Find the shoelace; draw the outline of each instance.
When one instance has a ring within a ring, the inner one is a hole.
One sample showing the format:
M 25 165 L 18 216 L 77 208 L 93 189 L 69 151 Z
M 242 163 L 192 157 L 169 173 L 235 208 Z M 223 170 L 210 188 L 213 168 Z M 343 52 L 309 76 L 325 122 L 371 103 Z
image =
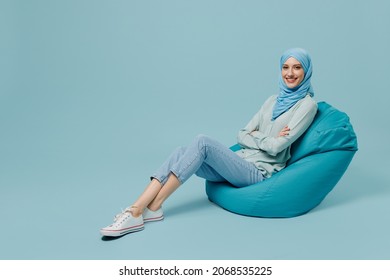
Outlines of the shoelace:
M 121 209 L 121 213 L 120 213 L 116 215 L 115 214 L 114 221 L 114 222 L 118 221 L 121 217 L 127 213 L 131 213 L 130 208 L 131 210 L 131 207 L 127 207 L 127 208 L 123 210 L 124 209 Z

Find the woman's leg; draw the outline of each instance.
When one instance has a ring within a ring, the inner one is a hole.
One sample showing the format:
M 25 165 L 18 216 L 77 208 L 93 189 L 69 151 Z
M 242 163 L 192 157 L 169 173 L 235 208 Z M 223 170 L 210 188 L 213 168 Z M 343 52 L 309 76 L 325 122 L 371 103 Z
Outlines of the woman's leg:
M 155 211 L 161 208 L 162 205 L 165 200 L 181 185 L 180 182 L 176 176 L 172 173 L 168 176 L 168 179 L 163 187 L 158 193 L 151 203 L 147 206 L 150 210 Z
M 151 181 L 139 198 L 135 201 L 131 210 L 133 216 L 137 217 L 142 214 L 145 208 L 148 207 L 150 210 L 155 211 L 159 209 L 164 201 L 180 186 L 180 183 L 176 176 L 170 171 L 171 167 L 181 159 L 186 151 L 186 147 L 179 147 L 174 151 L 156 172 L 151 178 Z
M 237 187 L 243 187 L 262 181 L 264 178 L 260 170 L 255 167 L 255 165 L 241 158 L 234 152 L 214 139 L 203 135 L 199 135 L 195 139 L 188 147 L 178 161 L 171 165 L 170 170 L 178 179 L 183 184 L 188 178 L 194 174 L 211 181 L 227 181 Z
M 150 210 L 155 211 L 159 209 L 164 201 L 180 186 L 180 182 L 174 174 L 171 174 L 168 178 L 164 186 L 157 180 L 153 178 L 150 184 L 149 184 L 141 195 L 132 206 L 131 212 L 134 217 L 137 217 L 142 214 L 145 208 L 148 207 Z
M 186 148 L 181 147 L 177 149 L 155 174 L 150 184 L 141 196 L 133 205 L 138 208 L 134 210 L 133 215 L 140 215 L 146 207 L 153 211 L 158 210 L 166 199 L 183 183 L 193 174 L 212 181 L 227 181 L 238 187 L 241 187 L 256 183 L 263 180 L 263 176 L 259 170 L 252 164 L 241 158 L 228 148 L 216 141 L 206 136 L 200 135 Z
M 216 141 L 206 136 L 199 135 L 188 148 L 178 148 L 165 163 L 161 167 L 152 178 L 150 183 L 141 195 L 132 206 L 116 216 L 112 225 L 101 229 L 102 236 L 117 236 L 144 229 L 144 221 L 161 220 L 163 216 L 161 211 L 158 211 L 165 200 L 183 183 L 191 176 L 195 174 L 208 180 L 215 181 L 227 181 L 238 187 L 249 185 L 264 180 L 261 172 L 252 164 L 242 159 L 228 148 Z M 146 212 L 145 217 L 141 217 L 146 207 L 151 211 Z
M 158 180 L 154 179 L 153 178 L 147 187 L 146 187 L 144 191 L 132 206 L 131 208 L 131 212 L 134 217 L 137 217 L 141 215 L 146 207 L 153 201 L 161 190 L 162 186 L 162 185 Z M 154 211 L 158 209 L 159 208 L 155 209 L 150 209 Z

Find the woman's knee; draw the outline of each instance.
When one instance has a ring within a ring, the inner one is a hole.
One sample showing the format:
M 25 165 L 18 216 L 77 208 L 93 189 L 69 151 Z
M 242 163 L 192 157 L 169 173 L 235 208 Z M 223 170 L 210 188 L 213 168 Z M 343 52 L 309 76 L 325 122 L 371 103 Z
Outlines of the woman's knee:
M 176 148 L 176 149 L 171 153 L 175 155 L 180 155 L 184 154 L 185 150 L 186 152 L 186 147 L 184 146 L 180 146 Z
M 209 137 L 209 136 L 202 134 L 200 134 L 196 136 L 194 140 L 195 145 L 199 147 L 199 148 L 209 145 L 210 142 L 212 142 L 212 138 Z

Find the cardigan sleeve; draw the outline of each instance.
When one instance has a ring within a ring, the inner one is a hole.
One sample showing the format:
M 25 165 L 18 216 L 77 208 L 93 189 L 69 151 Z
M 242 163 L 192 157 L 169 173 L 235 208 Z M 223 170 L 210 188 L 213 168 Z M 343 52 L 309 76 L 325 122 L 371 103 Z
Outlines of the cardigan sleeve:
M 249 126 L 253 120 L 244 129 L 239 132 L 239 139 L 242 141 L 238 143 L 245 148 L 256 149 L 262 150 L 266 152 L 271 156 L 275 156 L 279 153 L 287 148 L 305 132 L 312 122 L 316 114 L 317 109 L 317 105 L 314 101 L 310 100 L 312 102 L 306 102 L 301 104 L 296 110 L 287 125 L 290 128 L 289 135 L 283 136 L 269 136 L 257 130 L 249 132 L 245 129 L 254 127 L 254 123 L 252 126 Z
M 237 139 L 238 144 L 243 148 L 258 149 L 257 143 L 255 142 L 253 136 L 250 134 L 252 133 L 259 130 L 259 124 L 261 123 L 261 119 L 264 113 L 265 107 L 269 105 L 270 101 L 270 97 L 263 105 L 260 109 L 249 122 L 244 128 L 239 131 Z

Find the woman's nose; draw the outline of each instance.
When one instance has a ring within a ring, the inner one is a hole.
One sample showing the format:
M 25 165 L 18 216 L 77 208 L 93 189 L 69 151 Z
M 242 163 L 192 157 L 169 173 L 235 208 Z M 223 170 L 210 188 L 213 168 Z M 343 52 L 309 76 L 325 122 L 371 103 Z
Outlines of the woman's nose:
M 294 74 L 293 68 L 289 68 L 287 72 L 288 77 L 289 76 L 293 76 Z

